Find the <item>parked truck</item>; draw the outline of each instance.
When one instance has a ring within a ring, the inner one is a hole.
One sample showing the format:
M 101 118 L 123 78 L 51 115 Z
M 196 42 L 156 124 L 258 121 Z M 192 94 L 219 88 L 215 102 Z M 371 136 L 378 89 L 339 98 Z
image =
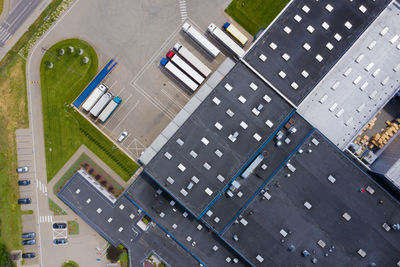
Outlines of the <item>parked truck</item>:
M 174 46 L 174 50 L 179 53 L 179 55 L 189 62 L 192 66 L 198 70 L 204 77 L 208 77 L 210 75 L 211 71 L 200 59 L 190 52 L 187 48 L 183 46 L 179 43 L 176 43 Z
M 220 52 L 220 50 L 214 45 L 202 34 L 192 26 L 189 23 L 185 22 L 182 27 L 183 31 L 185 32 L 201 46 L 209 53 L 214 57 L 217 57 Z
M 121 99 L 121 98 L 117 96 L 110 102 L 109 103 L 100 114 L 98 118 L 101 122 L 105 123 L 108 119 L 120 104 L 122 100 Z
M 104 84 L 100 84 L 99 86 L 95 88 L 88 98 L 86 100 L 82 106 L 83 109 L 87 112 L 89 112 L 94 106 L 99 99 L 106 93 L 107 89 L 107 88 Z
M 95 105 L 90 111 L 90 114 L 95 117 L 99 117 L 98 116 L 101 112 L 107 105 L 111 100 L 112 100 L 113 96 L 111 92 L 107 92 L 107 93 L 103 95 Z
M 180 56 L 176 54 L 172 51 L 168 51 L 166 55 L 167 58 L 176 65 L 182 70 L 190 77 L 196 82 L 199 84 L 203 83 L 203 82 L 205 79 L 200 73 L 183 60 Z
M 178 79 L 193 91 L 193 92 L 198 88 L 198 84 L 193 81 L 193 80 L 177 67 L 172 63 L 165 58 L 162 58 L 160 62 L 161 65 L 163 66 L 170 72 Z
M 227 22 L 223 25 L 223 29 L 224 29 L 233 37 L 243 46 L 247 43 L 248 39 L 240 30 L 230 23 L 228 22 Z
M 215 25 L 216 24 L 211 23 L 208 28 L 208 31 L 217 39 L 221 42 L 228 48 L 239 58 L 243 57 L 245 53 L 245 51 L 233 40 L 219 28 Z

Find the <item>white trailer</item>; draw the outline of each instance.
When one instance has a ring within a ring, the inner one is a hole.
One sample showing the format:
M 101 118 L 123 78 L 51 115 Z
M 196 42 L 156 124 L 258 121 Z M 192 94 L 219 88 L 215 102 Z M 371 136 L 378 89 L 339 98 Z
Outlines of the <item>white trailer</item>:
M 217 39 L 221 42 L 235 54 L 238 58 L 242 58 L 244 56 L 245 52 L 239 45 L 226 34 L 219 28 L 215 25 L 216 24 L 211 23 L 208 28 L 208 31 Z
M 226 22 L 223 26 L 224 29 L 229 33 L 243 46 L 247 43 L 248 39 L 240 30 L 230 23 L 228 22 Z
M 220 52 L 220 50 L 215 46 L 202 34 L 192 26 L 189 23 L 185 22 L 182 27 L 183 31 L 185 32 L 200 45 L 208 52 L 214 57 L 217 57 Z
M 162 58 L 160 62 L 161 65 L 163 66 L 169 71 L 178 79 L 188 87 L 194 92 L 198 87 L 198 84 L 193 81 L 193 80 L 177 67 L 172 63 L 165 58 Z
M 122 100 L 121 99 L 121 98 L 117 96 L 110 102 L 109 103 L 100 114 L 98 118 L 103 123 L 108 120 L 108 119 L 115 110 L 120 104 Z
M 93 108 L 96 103 L 107 90 L 107 88 L 104 84 L 100 84 L 99 86 L 94 89 L 94 90 L 86 100 L 82 106 L 83 109 L 87 112 L 88 112 Z
M 176 43 L 174 46 L 174 50 L 178 52 L 180 56 L 181 56 L 186 60 L 194 67 L 204 76 L 207 77 L 211 74 L 211 70 L 197 57 L 192 53 L 185 47 L 180 44 L 181 43 Z
M 182 70 L 190 77 L 196 82 L 199 84 L 202 84 L 205 79 L 200 73 L 183 60 L 180 56 L 176 54 L 172 51 L 169 51 L 166 56 L 175 64 Z
M 112 100 L 113 96 L 110 91 L 109 93 L 104 94 L 90 111 L 90 114 L 95 117 L 97 117 L 100 113 L 107 105 L 111 100 Z

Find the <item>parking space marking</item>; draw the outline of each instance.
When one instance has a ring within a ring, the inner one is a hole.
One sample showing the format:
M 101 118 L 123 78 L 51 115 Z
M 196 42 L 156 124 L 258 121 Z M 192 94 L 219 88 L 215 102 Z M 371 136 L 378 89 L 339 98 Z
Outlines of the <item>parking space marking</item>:
M 111 120 L 110 119 L 108 120 L 102 125 L 101 124 L 101 129 L 104 130 L 104 128 L 108 126 L 108 124 Z M 120 105 L 121 108 L 124 104 L 128 103 L 128 101 L 132 96 L 132 94 L 130 94 L 126 100 Z M 118 125 L 116 126 L 112 129 L 111 130 L 111 134 L 114 130 Z
M 182 26 L 182 24 L 179 24 L 178 26 L 164 42 L 160 47 L 152 56 L 146 63 L 142 68 L 131 81 L 130 83 L 133 87 L 136 83 L 136 81 L 138 81 L 145 71 L 149 68 L 151 64 L 155 59 L 157 57 L 158 57 L 162 50 L 164 50 L 167 45 L 168 45 L 170 41 L 180 30 Z
M 180 89 L 171 82 L 169 80 L 167 83 L 171 85 L 175 90 L 176 88 L 176 91 L 182 95 L 188 102 L 190 99 L 182 90 L 183 89 Z
M 134 85 L 134 86 L 137 90 L 140 93 L 151 103 L 167 116 L 169 118 L 172 120 L 175 116 L 177 114 L 175 114 L 170 111 L 157 99 L 151 96 L 137 85 Z
M 174 97 L 171 96 L 168 92 L 163 89 L 161 89 L 161 92 L 175 105 L 180 109 L 181 109 L 184 107 L 181 105 L 177 103 L 179 102 L 175 101 L 174 102 Z
M 139 104 L 139 100 L 137 100 L 137 101 L 133 107 L 129 110 L 123 118 L 115 127 L 111 133 L 113 133 L 114 130 L 118 128 L 118 127 L 128 116 L 137 106 Z
M 110 89 L 114 88 L 113 87 L 118 81 L 117 80 L 115 81 L 114 82 L 109 88 Z

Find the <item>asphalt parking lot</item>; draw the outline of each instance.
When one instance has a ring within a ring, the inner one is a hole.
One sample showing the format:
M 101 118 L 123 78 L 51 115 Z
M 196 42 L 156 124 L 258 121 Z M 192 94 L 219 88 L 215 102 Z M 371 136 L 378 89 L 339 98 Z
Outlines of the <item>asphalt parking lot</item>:
M 178 40 L 202 60 L 210 69 L 215 70 L 224 59 L 224 55 L 220 55 L 217 59 L 212 60 L 207 53 L 181 31 L 182 24 L 186 19 L 204 33 L 211 22 L 221 25 L 228 20 L 223 11 L 230 1 L 222 0 L 214 1 L 210 0 L 202 1 L 164 1 L 160 0 L 152 1 L 129 1 L 125 0 L 109 4 L 106 0 L 96 1 L 79 1 L 47 37 L 44 46 L 49 47 L 58 40 L 75 37 L 81 38 L 92 44 L 98 53 L 100 67 L 104 66 L 112 57 L 119 63 L 109 76 L 103 81 L 114 95 L 122 97 L 122 103 L 106 123 L 95 122 L 97 126 L 112 139 L 116 140 L 122 131 L 126 130 L 130 134 L 121 144 L 123 149 L 136 160 L 142 151 L 149 145 L 187 102 L 192 96 L 183 85 L 178 82 L 160 66 L 159 62 Z M 213 39 L 212 42 L 221 48 Z
M 22 129 L 16 131 L 17 150 L 18 164 L 19 167 L 25 166 L 29 168 L 28 172 L 19 174 L 19 180 L 30 180 L 31 184 L 26 186 L 19 186 L 20 192 L 20 198 L 31 198 L 32 204 L 20 205 L 22 211 L 32 210 L 36 210 L 36 202 L 37 202 L 35 186 L 35 180 L 32 179 L 34 170 L 33 159 L 33 151 L 31 131 L 30 129 Z M 36 215 L 34 214 L 29 214 L 25 215 L 22 215 L 22 233 L 33 232 L 38 233 Z M 23 246 L 23 252 L 32 252 L 36 253 L 36 257 L 32 259 L 25 259 L 26 264 L 34 264 L 38 262 L 39 251 L 38 244 L 38 238 L 36 235 L 36 245 Z

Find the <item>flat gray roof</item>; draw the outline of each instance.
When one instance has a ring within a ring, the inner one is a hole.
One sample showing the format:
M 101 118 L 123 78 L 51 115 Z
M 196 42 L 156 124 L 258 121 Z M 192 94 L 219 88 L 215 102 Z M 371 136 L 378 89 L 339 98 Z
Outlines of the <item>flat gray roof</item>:
M 386 8 L 335 66 L 331 70 L 300 105 L 298 110 L 306 119 L 323 133 L 343 151 L 364 127 L 393 96 L 399 90 L 400 82 L 400 5 L 393 2 Z
M 314 257 L 321 266 L 366 266 L 374 262 L 378 266 L 395 266 L 400 260 L 400 243 L 399 232 L 389 228 L 392 224 L 400 221 L 399 204 L 377 185 L 372 180 L 321 134 L 316 130 L 300 148 L 303 152 L 294 154 L 289 163 L 296 168 L 294 173 L 287 168 L 281 168 L 265 187 L 264 191 L 270 195 L 269 199 L 262 196 L 262 191 L 240 215 L 234 223 L 221 236 L 255 266 L 284 266 L 309 265 Z M 312 255 L 305 257 L 300 255 L 305 249 Z M 383 226 L 386 222 L 389 226 L 388 231 Z M 238 236 L 238 241 L 233 240 L 234 235 Z M 319 142 L 314 144 L 313 139 Z M 258 259 L 263 259 L 262 264 Z
M 304 140 L 312 131 L 312 126 L 296 113 L 288 120 L 293 122 L 293 124 L 287 123 L 289 124 L 281 127 L 279 131 L 260 152 L 264 157 L 263 161 L 259 165 L 247 179 L 244 179 L 240 176 L 235 180 L 240 183 L 240 188 L 234 192 L 232 197 L 225 193 L 210 207 L 209 211 L 202 218 L 205 222 L 215 229 L 216 232 L 221 232 L 229 224 L 245 205 L 257 192 L 262 185 L 268 181 L 273 174 L 287 159 L 293 152 Z M 281 139 L 282 145 L 278 147 L 276 144 L 278 143 L 277 137 L 281 132 L 285 135 Z M 297 132 L 290 134 L 288 130 L 291 127 L 295 127 Z M 265 168 L 265 171 L 263 168 L 263 164 Z
M 200 216 L 207 207 L 229 183 L 232 179 L 243 166 L 265 142 L 268 138 L 285 120 L 293 110 L 290 105 L 243 64 L 239 62 L 223 79 L 153 158 L 145 167 L 145 171 L 149 174 L 177 200 L 181 203 L 196 216 Z M 236 132 L 238 135 L 236 139 L 228 138 Z
M 252 67 L 297 106 L 310 92 L 319 81 L 330 69 L 376 17 L 388 4 L 391 0 L 373 1 L 334 1 L 330 0 L 318 1 L 298 0 L 292 2 L 273 24 L 265 32 L 247 54 L 244 58 Z
M 234 266 L 248 266 L 248 264 L 238 255 L 218 236 L 214 233 L 202 222 L 198 220 L 189 213 L 178 203 L 173 200 L 169 195 L 162 191 L 160 187 L 149 177 L 145 173 L 141 173 L 126 191 L 126 195 L 137 205 L 141 207 L 152 219 L 156 221 L 181 244 L 205 265 L 210 266 L 230 266 L 234 261 L 238 261 Z M 177 261 L 173 263 L 179 265 Z
M 143 231 L 135 224 L 145 215 L 134 204 L 123 195 L 119 197 L 117 201 L 114 205 L 101 194 L 78 173 L 75 173 L 58 194 L 58 197 L 62 200 L 76 213 L 109 242 L 115 246 L 121 243 L 128 249 L 130 260 L 130 266 L 138 266 L 150 251 L 154 251 L 170 264 L 174 264 L 179 263 L 185 266 L 198 266 L 199 263 L 179 245 L 173 240 L 167 237 L 165 233 L 157 226 L 151 226 L 147 231 Z

